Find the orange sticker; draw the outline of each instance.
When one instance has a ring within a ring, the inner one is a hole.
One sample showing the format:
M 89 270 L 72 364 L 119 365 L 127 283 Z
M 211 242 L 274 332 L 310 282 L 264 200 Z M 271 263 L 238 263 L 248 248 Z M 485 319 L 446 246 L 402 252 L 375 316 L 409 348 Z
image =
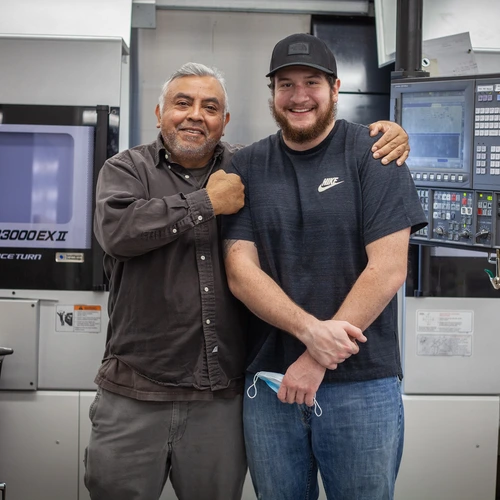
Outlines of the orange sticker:
M 73 310 L 92 311 L 101 311 L 101 306 L 99 305 L 75 305 Z

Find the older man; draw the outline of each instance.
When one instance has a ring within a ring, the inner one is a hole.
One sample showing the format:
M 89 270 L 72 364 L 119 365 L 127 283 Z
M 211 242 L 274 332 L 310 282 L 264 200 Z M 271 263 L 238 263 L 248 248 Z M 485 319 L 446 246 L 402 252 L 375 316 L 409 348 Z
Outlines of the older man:
M 242 429 L 242 400 L 245 352 L 245 310 L 234 298 L 227 287 L 218 231 L 218 215 L 236 213 L 244 204 L 243 186 L 238 176 L 225 173 L 235 149 L 219 141 L 230 118 L 225 83 L 218 71 L 199 64 L 189 63 L 180 68 L 164 85 L 156 111 L 160 133 L 155 141 L 120 153 L 106 162 L 99 176 L 95 220 L 95 234 L 105 253 L 105 268 L 110 281 L 109 324 L 104 360 L 96 378 L 98 392 L 90 410 L 92 432 L 86 456 L 86 484 L 93 500 L 158 499 L 168 476 L 180 500 L 235 500 L 240 499 L 246 472 L 246 463 Z M 389 137 L 380 143 L 382 155 L 395 148 L 390 157 L 407 154 L 406 134 L 398 127 L 383 123 L 389 130 Z
M 318 468 L 329 500 L 391 500 L 402 450 L 404 420 L 400 390 L 401 369 L 398 349 L 396 293 L 405 280 L 410 232 L 427 224 L 408 169 L 382 165 L 371 157 L 373 142 L 363 126 L 335 119 L 340 84 L 334 56 L 324 42 L 308 34 L 296 34 L 281 40 L 274 49 L 270 67 L 273 115 L 281 131 L 238 152 L 232 159 L 232 171 L 240 175 L 246 188 L 245 208 L 225 219 L 226 267 L 231 290 L 261 321 L 253 321 L 248 335 L 250 362 L 246 381 L 250 397 L 244 403 L 244 428 L 249 467 L 259 500 L 301 500 L 318 498 Z M 279 386 L 278 395 L 258 378 Z

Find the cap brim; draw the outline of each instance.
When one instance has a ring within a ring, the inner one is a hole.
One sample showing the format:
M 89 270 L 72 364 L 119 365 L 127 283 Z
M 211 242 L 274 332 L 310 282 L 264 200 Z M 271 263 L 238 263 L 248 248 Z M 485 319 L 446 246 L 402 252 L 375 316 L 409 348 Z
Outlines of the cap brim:
M 330 75 L 332 75 L 336 76 L 334 72 L 333 71 L 319 65 L 316 65 L 311 63 L 301 62 L 292 62 L 294 63 L 290 63 L 284 64 L 274 69 L 265 76 L 268 77 L 272 76 L 278 71 L 283 68 L 293 66 L 305 66 L 314 68 L 326 73 Z

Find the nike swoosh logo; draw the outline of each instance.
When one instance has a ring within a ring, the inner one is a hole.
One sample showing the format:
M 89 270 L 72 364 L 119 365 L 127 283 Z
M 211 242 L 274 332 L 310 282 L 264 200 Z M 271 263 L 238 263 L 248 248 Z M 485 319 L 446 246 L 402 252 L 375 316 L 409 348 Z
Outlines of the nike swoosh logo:
M 326 186 L 320 185 L 318 188 L 318 192 L 323 192 L 331 188 L 344 182 L 345 181 L 341 181 L 330 184 Z

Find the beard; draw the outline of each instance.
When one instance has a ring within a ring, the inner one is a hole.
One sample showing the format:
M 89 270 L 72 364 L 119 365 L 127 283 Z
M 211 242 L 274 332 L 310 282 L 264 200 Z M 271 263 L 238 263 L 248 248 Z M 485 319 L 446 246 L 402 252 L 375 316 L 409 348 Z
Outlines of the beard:
M 316 139 L 321 136 L 326 129 L 332 124 L 336 117 L 337 111 L 337 104 L 331 95 L 327 109 L 318 116 L 315 123 L 306 128 L 297 128 L 291 125 L 284 113 L 283 113 L 276 108 L 273 97 L 269 99 L 269 107 L 272 115 L 276 123 L 283 133 L 283 137 L 292 142 L 299 144 L 307 143 Z
M 182 158 L 192 161 L 201 160 L 214 151 L 219 141 L 213 138 L 207 138 L 203 144 L 199 144 L 179 141 L 175 131 L 162 135 L 165 146 L 168 152 L 177 160 L 181 160 L 179 163 L 182 165 Z

